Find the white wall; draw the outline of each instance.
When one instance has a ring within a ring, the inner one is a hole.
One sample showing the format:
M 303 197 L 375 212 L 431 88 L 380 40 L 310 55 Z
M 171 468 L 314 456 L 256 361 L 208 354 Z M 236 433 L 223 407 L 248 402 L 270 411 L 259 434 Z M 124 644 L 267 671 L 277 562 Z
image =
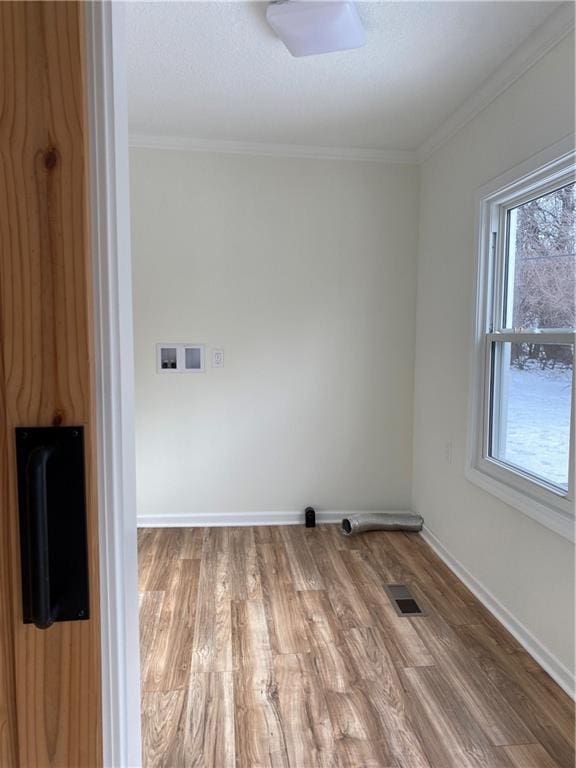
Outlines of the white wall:
M 485 183 L 574 131 L 574 38 L 570 35 L 429 159 L 422 167 L 417 307 L 417 336 L 413 504 L 443 545 L 533 636 L 536 646 L 559 662 L 558 671 L 567 675 L 574 665 L 574 549 L 571 543 L 467 481 L 464 476 L 469 382 L 469 346 L 471 335 L 475 254 L 475 191 Z M 453 441 L 453 464 L 445 461 L 445 442 Z
M 131 187 L 134 275 L 138 512 L 140 517 L 213 512 L 298 510 L 310 503 L 324 509 L 408 508 L 411 495 L 412 425 L 419 172 L 415 166 L 256 157 L 135 149 L 131 153 Z M 155 368 L 155 342 L 198 342 L 225 349 L 225 367 L 194 375 L 157 375 Z

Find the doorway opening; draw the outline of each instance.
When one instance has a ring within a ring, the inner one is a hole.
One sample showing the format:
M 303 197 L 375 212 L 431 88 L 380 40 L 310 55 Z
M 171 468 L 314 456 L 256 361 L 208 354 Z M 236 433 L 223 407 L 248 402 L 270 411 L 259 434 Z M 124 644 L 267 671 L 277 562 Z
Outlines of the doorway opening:
M 102 585 L 121 598 L 106 605 L 107 643 L 122 659 L 107 670 L 110 688 L 124 704 L 116 720 L 110 693 L 107 725 L 117 764 L 135 765 L 141 735 L 133 714 L 142 710 L 144 765 L 393 765 L 410 757 L 419 764 L 450 764 L 449 741 L 471 733 L 492 760 L 501 755 L 479 713 L 487 716 L 498 705 L 508 743 L 555 751 L 553 740 L 541 742 L 524 723 L 531 710 L 491 683 L 485 685 L 475 649 L 503 636 L 517 659 L 525 653 L 418 536 L 381 533 L 348 540 L 333 525 L 349 510 L 409 509 L 412 502 L 412 422 L 421 169 L 416 135 L 392 148 L 374 142 L 370 117 L 356 100 L 361 81 L 371 102 L 370 80 L 354 80 L 341 104 L 329 94 L 334 73 L 323 59 L 308 67 L 323 90 L 318 112 L 303 84 L 303 63 L 291 60 L 266 26 L 262 5 L 194 3 L 185 6 L 134 4 L 123 21 L 119 9 L 91 10 L 93 43 L 113 70 L 94 60 L 96 88 L 116 105 L 112 116 L 96 106 L 94 118 L 104 152 L 93 160 L 102 173 L 96 184 L 100 366 L 103 509 L 102 551 L 109 560 Z M 385 590 L 389 584 L 407 584 L 423 614 L 414 619 L 396 612 Z M 182 69 L 165 90 L 146 68 L 171 59 Z M 459 690 L 473 691 L 462 707 L 465 724 L 455 722 L 445 706 Z M 389 127 L 400 135 L 427 127 L 410 117 Z M 305 530 L 303 509 L 317 505 L 319 526 Z M 136 522 L 139 529 L 140 633 L 137 624 Z M 519 662 L 510 674 L 521 691 L 528 686 Z M 374 24 L 385 11 L 367 3 L 363 12 Z M 214 40 L 220 40 L 225 54 L 214 73 Z M 440 452 L 453 469 L 452 436 Z M 334 58 L 334 69 L 349 76 L 348 59 Z M 253 41 L 247 73 L 241 39 Z M 275 54 L 263 63 L 255 38 Z M 455 660 L 445 655 L 446 636 L 458 650 Z M 234 18 L 228 38 L 222 44 L 222 22 Z M 458 631 L 463 624 L 483 629 L 476 635 Z M 195 87 L 186 97 L 177 76 Z M 132 91 L 123 76 L 126 54 Z M 190 129 L 180 135 L 170 119 Z

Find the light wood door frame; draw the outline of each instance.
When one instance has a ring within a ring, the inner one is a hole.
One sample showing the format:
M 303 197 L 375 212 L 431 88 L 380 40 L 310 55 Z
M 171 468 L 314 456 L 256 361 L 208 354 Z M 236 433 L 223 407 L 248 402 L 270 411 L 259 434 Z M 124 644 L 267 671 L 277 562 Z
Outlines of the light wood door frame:
M 20 623 L 20 577 L 7 554 L 19 546 L 16 525 L 10 525 L 10 547 L 0 551 L 0 579 L 11 588 L 0 592 L 0 616 L 17 616 L 14 626 L 0 625 L 0 766 L 75 765 L 69 767 L 103 765 L 107 768 L 138 768 L 141 764 L 140 705 L 133 403 L 133 357 L 128 169 L 127 94 L 125 76 L 125 41 L 122 4 L 102 2 L 59 4 L 57 9 L 24 3 L 6 4 L 3 63 L 17 68 L 6 73 L 5 105 L 11 124 L 5 119 L 5 153 L 6 205 L 23 205 L 12 189 L 18 180 L 27 202 L 19 219 L 49 234 L 47 245 L 40 236 L 19 242 L 19 230 L 12 223 L 3 230 L 7 280 L 19 280 L 17 253 L 36 260 L 35 244 L 48 255 L 41 261 L 52 274 L 60 261 L 60 231 L 49 222 L 58 221 L 66 232 L 65 248 L 76 238 L 73 275 L 61 271 L 47 298 L 54 304 L 40 306 L 35 313 L 60 313 L 63 324 L 38 348 L 42 326 L 17 308 L 4 316 L 2 331 L 14 339 L 15 322 L 36 356 L 25 360 L 36 369 L 43 359 L 50 367 L 67 365 L 66 355 L 55 353 L 70 346 L 74 360 L 81 342 L 92 372 L 77 388 L 27 404 L 25 370 L 22 375 L 23 393 L 20 397 L 10 356 L 0 355 L 0 423 L 10 427 L 0 431 L 0 476 L 0 487 L 10 494 L 11 510 L 15 501 L 13 454 L 10 443 L 12 420 L 48 424 L 55 419 L 54 402 L 63 401 L 63 423 L 89 422 L 87 450 L 96 457 L 96 477 L 89 475 L 88 494 L 92 502 L 98 489 L 98 515 L 91 503 L 91 593 L 94 601 L 100 585 L 100 617 L 96 600 L 90 622 L 58 624 L 44 634 Z M 17 157 L 28 158 L 30 142 L 43 149 L 32 182 Z M 68 176 L 34 195 L 29 186 L 52 174 L 61 174 L 61 156 Z M 78 289 L 81 300 L 74 302 L 74 281 L 89 283 L 92 277 L 93 311 L 86 312 L 85 291 Z M 35 695 L 50 680 L 63 690 L 61 702 Z M 10 97 L 10 83 L 24 78 L 28 89 Z M 83 647 L 81 654 L 65 655 L 67 637 Z M 78 712 L 87 706 L 93 711 L 87 731 Z M 16 665 L 32 673 L 25 685 L 15 676 Z M 13 22 L 10 13 L 29 15 L 25 24 Z M 76 334 L 65 336 L 71 317 L 76 318 Z M 65 204 L 73 214 L 70 225 L 59 207 Z M 16 281 L 5 296 L 15 295 L 24 288 Z M 27 133 L 18 132 L 21 119 L 31 120 Z M 37 227 L 44 206 L 55 206 Z M 78 226 L 78 205 L 84 209 L 84 224 Z M 52 135 L 63 154 L 50 150 Z M 90 188 L 75 188 L 87 175 Z M 26 665 L 27 651 L 40 664 Z M 60 643 L 56 655 L 47 647 L 55 642 Z M 61 307 L 58 297 L 69 302 L 70 309 Z M 99 618 L 101 650 L 96 648 Z M 11 52 L 12 46 L 20 52 L 19 61 Z M 55 380 L 69 383 L 65 374 Z M 33 716 L 24 718 L 24 706 Z M 95 413 L 86 410 L 95 402 Z M 77 228 L 70 238 L 70 226 Z
M 133 336 L 128 147 L 128 135 L 124 3 L 91 2 L 86 4 L 86 29 L 88 116 L 91 168 L 91 214 L 95 337 L 96 407 L 100 542 L 100 566 L 102 669 L 103 764 L 107 768 L 140 768 L 141 758 L 140 685 L 136 519 Z
M 8 717 L 3 716 L 0 744 L 2 765 L 26 768 L 53 766 L 99 766 L 102 754 L 98 523 L 95 445 L 92 290 L 89 224 L 85 58 L 84 7 L 76 2 L 0 4 L 0 45 L 2 50 L 0 140 L 0 323 L 2 334 L 2 373 L 0 391 L 3 412 L 0 457 L 3 479 L 0 495 L 2 510 L 3 613 L 1 622 L 5 687 L 0 693 Z M 62 425 L 83 427 L 89 611 L 82 621 L 58 621 L 45 631 L 23 620 L 15 433 L 16 427 L 58 427 Z

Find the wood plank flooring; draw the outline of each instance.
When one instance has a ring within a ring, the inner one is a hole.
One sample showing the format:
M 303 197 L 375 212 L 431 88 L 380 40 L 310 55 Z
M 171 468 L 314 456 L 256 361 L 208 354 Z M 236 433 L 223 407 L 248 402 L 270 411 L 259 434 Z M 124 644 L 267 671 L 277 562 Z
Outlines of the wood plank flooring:
M 374 532 L 354 539 L 341 536 L 336 526 L 323 525 L 311 530 L 296 526 L 192 529 L 140 529 L 139 536 L 143 742 L 145 768 L 276 768 L 574 768 L 574 704 L 434 554 L 417 534 Z M 416 618 L 399 617 L 390 604 L 382 585 L 401 581 L 409 584 L 428 615 Z

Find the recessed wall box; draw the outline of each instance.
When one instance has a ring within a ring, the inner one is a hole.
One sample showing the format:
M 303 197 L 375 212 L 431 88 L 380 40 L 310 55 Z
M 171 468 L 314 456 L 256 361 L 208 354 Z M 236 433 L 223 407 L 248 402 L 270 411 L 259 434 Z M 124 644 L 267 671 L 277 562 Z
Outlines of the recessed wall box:
M 173 346 L 174 347 L 160 347 L 160 368 L 163 370 L 177 370 L 177 347 Z
M 184 373 L 203 372 L 205 369 L 205 349 L 204 345 L 198 344 L 186 344 L 160 343 L 156 345 L 156 353 L 157 371 L 160 373 Z

